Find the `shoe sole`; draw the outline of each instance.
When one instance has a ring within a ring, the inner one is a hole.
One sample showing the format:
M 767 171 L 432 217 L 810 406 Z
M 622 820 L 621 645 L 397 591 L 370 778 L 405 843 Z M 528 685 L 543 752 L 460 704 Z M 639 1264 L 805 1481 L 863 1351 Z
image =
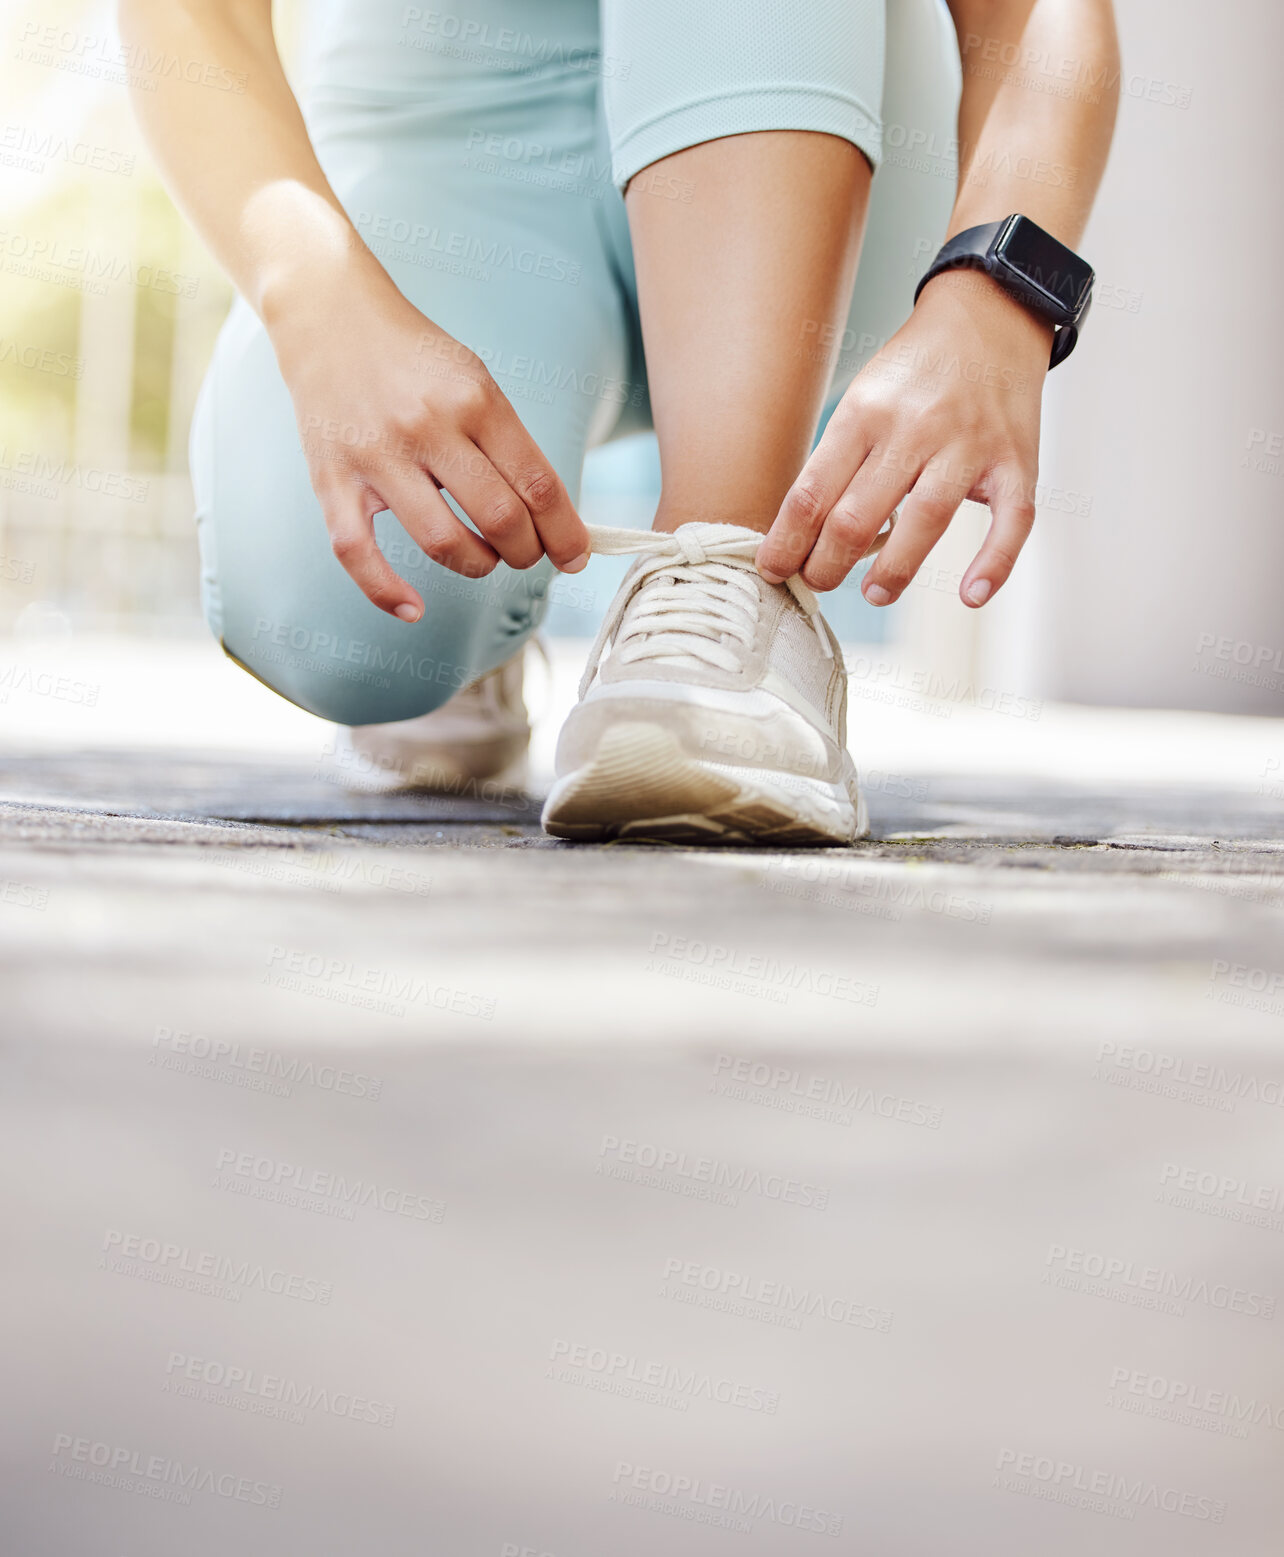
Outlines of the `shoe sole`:
M 543 828 L 552 836 L 573 841 L 630 840 L 688 845 L 842 846 L 868 834 L 869 824 L 863 796 L 854 804 L 842 786 L 792 775 L 774 777 L 766 770 L 732 768 L 698 760 L 683 750 L 671 733 L 651 723 L 622 722 L 605 731 L 590 762 L 556 782 L 542 813 Z
M 500 738 L 490 743 L 470 743 L 462 755 L 459 747 L 388 742 L 358 748 L 355 742 L 344 749 L 366 765 L 353 775 L 343 775 L 344 760 L 340 758 L 333 765 L 340 776 L 354 780 L 354 787 L 392 791 L 416 791 L 448 795 L 463 792 L 482 784 L 524 789 L 529 769 L 528 737 L 518 745 L 516 738 Z

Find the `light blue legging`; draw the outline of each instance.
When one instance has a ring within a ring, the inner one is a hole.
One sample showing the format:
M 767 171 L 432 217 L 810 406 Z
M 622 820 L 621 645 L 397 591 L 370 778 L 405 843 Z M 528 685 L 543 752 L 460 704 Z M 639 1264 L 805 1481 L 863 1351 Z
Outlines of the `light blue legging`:
M 827 132 L 855 142 L 877 168 L 861 265 L 830 398 L 842 392 L 856 367 L 909 316 L 915 281 L 943 237 L 953 194 L 957 48 L 942 0 L 517 0 L 444 0 L 446 10 L 388 0 L 328 0 L 313 33 L 304 110 L 321 163 L 350 216 L 410 302 L 483 359 L 576 500 L 587 449 L 650 425 L 635 284 L 622 189 L 639 170 L 685 147 L 726 135 L 778 128 Z M 509 657 L 542 619 L 552 565 L 465 580 L 428 560 L 387 512 L 375 524 L 387 558 L 425 597 L 424 618 L 408 626 L 375 609 L 333 558 L 304 460 L 289 396 L 262 325 L 238 299 L 221 333 L 192 427 L 192 458 L 207 618 L 229 655 L 292 702 L 340 724 L 378 723 L 421 715 Z

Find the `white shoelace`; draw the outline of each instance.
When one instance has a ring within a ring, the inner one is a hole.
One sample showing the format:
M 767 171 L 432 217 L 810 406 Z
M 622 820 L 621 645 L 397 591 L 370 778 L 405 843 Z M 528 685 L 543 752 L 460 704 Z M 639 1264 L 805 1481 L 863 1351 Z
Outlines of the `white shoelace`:
M 594 679 L 603 652 L 614 639 L 619 657 L 625 664 L 651 658 L 694 662 L 732 673 L 738 668 L 742 652 L 752 645 L 758 618 L 759 580 L 754 560 L 762 540 L 760 533 L 721 524 L 691 524 L 672 534 L 588 525 L 591 552 L 600 555 L 639 555 L 646 558 L 628 594 L 621 590 L 607 613 L 588 657 L 578 694 L 582 697 Z M 834 658 L 815 594 L 796 574 L 784 583 L 814 627 L 825 657 Z M 884 544 L 890 529 L 881 533 L 864 555 L 873 555 Z M 625 611 L 637 602 L 626 623 Z

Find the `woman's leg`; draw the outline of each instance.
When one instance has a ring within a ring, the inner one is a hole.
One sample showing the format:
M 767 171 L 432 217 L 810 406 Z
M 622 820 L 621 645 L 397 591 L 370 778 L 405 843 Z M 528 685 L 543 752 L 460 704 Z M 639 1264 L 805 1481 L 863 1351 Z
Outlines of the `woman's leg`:
M 621 387 L 628 377 L 628 310 L 604 236 L 603 207 L 621 202 L 611 182 L 594 72 L 497 50 L 493 60 L 405 46 L 397 8 L 382 7 L 354 23 L 363 46 L 333 52 L 331 88 L 314 95 L 308 119 L 321 162 L 359 230 L 412 303 L 484 361 L 575 498 L 586 445 L 601 439 L 620 414 Z M 230 655 L 292 702 L 344 724 L 377 724 L 413 718 L 439 706 L 460 688 L 509 659 L 539 623 L 552 573 L 547 562 L 523 573 L 501 566 L 485 579 L 465 579 L 427 560 L 389 512 L 376 519 L 376 534 L 389 562 L 421 592 L 427 609 L 419 623 L 401 623 L 371 605 L 333 557 L 299 442 L 292 406 L 265 332 L 244 304 L 237 304 L 220 340 L 193 431 L 193 461 L 209 618 Z M 497 0 L 469 0 L 468 13 L 488 22 L 487 37 L 512 37 L 517 7 Z M 431 348 L 422 357 L 425 389 L 457 366 Z M 366 81 L 380 58 L 414 79 Z M 363 436 L 361 429 L 319 428 L 320 445 Z M 390 30 L 381 44 L 369 35 L 380 25 Z
M 654 421 L 661 455 L 662 497 L 654 528 L 671 530 L 698 519 L 767 530 L 810 450 L 830 378 L 831 360 L 815 344 L 840 333 L 847 316 L 871 181 L 870 165 L 852 142 L 827 134 L 781 129 L 717 139 L 678 152 L 634 178 L 626 196 Z M 673 188 L 690 198 L 674 200 L 657 192 Z
M 617 180 L 627 191 L 652 405 L 661 453 L 663 494 L 656 527 L 684 531 L 611 547 L 647 553 L 626 580 L 557 750 L 558 779 L 544 810 L 545 825 L 557 836 L 582 839 L 631 836 L 690 842 L 847 843 L 869 827 L 846 737 L 847 678 L 837 644 L 809 592 L 769 582 L 754 566 L 758 543 L 805 460 L 842 346 L 870 184 L 869 168 L 880 156 L 884 0 L 650 0 L 603 0 L 605 51 L 629 66 L 604 92 Z M 949 189 L 943 178 L 939 226 L 914 235 L 918 206 L 892 231 L 893 273 L 881 275 L 875 332 L 895 307 L 909 313 L 917 244 L 928 250 L 944 228 Z M 926 32 L 944 19 L 938 0 L 896 0 L 891 12 L 912 12 Z M 949 78 L 938 102 L 940 121 L 951 112 Z
M 884 21 L 882 0 L 784 6 L 714 0 L 695 7 L 673 0 L 643 7 L 630 0 L 603 0 L 605 54 L 628 62 L 627 72 L 605 78 L 605 101 L 618 182 L 629 185 L 626 196 L 655 425 L 661 449 L 663 492 L 656 529 L 704 518 L 766 530 L 809 451 L 823 404 L 839 395 L 859 366 L 909 315 L 916 279 L 943 237 L 952 199 L 953 127 L 958 70 L 950 23 L 938 0 L 898 0 Z M 884 158 L 871 195 L 870 161 Z
M 664 484 L 657 529 L 701 518 L 766 530 L 811 447 L 832 371 L 830 356 L 819 344 L 840 335 L 848 313 L 879 139 L 883 57 L 883 0 L 844 0 L 781 7 L 766 0 L 654 0 L 603 0 L 604 53 L 627 62 L 628 70 L 605 78 L 604 98 L 617 182 L 624 186 L 637 270 L 638 297 Z

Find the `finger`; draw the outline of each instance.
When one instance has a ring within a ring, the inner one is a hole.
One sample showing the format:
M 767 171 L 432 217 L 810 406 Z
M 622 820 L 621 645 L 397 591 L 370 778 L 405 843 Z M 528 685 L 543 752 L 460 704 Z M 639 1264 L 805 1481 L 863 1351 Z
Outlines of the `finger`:
M 813 550 L 802 566 L 802 579 L 812 588 L 821 592 L 836 588 L 863 556 L 914 481 L 919 469 L 919 461 L 912 462 L 908 472 L 901 462 L 881 457 L 876 449 L 864 463 L 831 510 Z
M 1006 581 L 1031 531 L 1036 514 L 1033 498 L 1034 479 L 1024 480 L 1019 473 L 1005 469 L 994 473 L 986 500 L 990 503 L 992 517 L 990 527 L 974 561 L 966 571 L 960 585 L 960 595 L 964 603 L 974 608 L 981 607 Z
M 947 527 L 967 494 L 970 483 L 962 482 L 950 471 L 959 461 L 947 451 L 929 461 L 909 492 L 892 535 L 872 565 L 862 585 L 862 591 L 869 604 L 881 606 L 893 603 L 901 594 Z
M 464 439 L 444 450 L 440 459 L 433 462 L 432 473 L 509 567 L 525 570 L 543 558 L 544 548 L 526 506 L 484 453 L 470 440 Z
M 791 488 L 756 555 L 757 570 L 770 582 L 777 583 L 797 573 L 812 550 L 826 518 L 866 459 L 872 443 L 854 413 L 844 414 L 841 404 Z
M 369 489 L 342 482 L 320 496 L 333 554 L 361 590 L 377 607 L 407 622 L 419 621 L 424 611 L 422 598 L 386 561 L 375 540 L 373 518 L 385 506 L 383 500 Z
M 562 572 L 575 573 L 588 564 L 589 540 L 587 529 L 573 506 L 566 488 L 503 394 L 494 401 L 484 427 L 474 433 L 475 441 L 525 508 L 544 552 Z
M 462 523 L 451 511 L 440 493 L 424 473 L 416 471 L 405 474 L 385 476 L 381 484 L 384 502 L 411 537 L 433 561 L 465 577 L 480 578 L 492 572 L 499 559 L 494 549 Z

